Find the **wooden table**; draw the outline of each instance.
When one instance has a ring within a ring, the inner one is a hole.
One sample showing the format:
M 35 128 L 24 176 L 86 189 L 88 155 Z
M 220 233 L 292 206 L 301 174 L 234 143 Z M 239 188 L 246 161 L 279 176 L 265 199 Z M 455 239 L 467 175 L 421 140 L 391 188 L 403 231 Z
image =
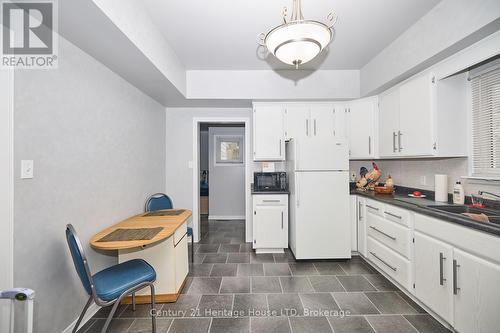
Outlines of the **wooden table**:
M 90 244 L 93 248 L 101 250 L 118 250 L 119 263 L 134 259 L 144 259 L 155 268 L 157 276 L 155 283 L 157 302 L 175 302 L 179 295 L 185 282 L 189 270 L 187 236 L 187 223 L 193 213 L 189 210 L 184 210 L 180 215 L 160 216 L 147 216 L 149 213 L 142 213 L 131 217 L 99 232 L 91 238 Z M 98 242 L 101 238 L 118 229 L 156 228 L 157 227 L 164 228 L 150 240 L 143 240 Z M 150 302 L 148 290 L 137 294 L 136 300 L 138 304 Z M 131 297 L 125 299 L 123 303 L 131 303 Z M 178 209 L 165 211 L 174 211 Z

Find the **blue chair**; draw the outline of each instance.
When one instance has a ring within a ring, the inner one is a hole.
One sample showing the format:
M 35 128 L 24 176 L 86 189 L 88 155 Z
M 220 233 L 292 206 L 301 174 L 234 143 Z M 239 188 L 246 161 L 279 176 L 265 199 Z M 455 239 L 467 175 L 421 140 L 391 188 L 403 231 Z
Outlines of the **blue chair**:
M 90 296 L 73 329 L 73 333 L 77 332 L 79 326 L 86 312 L 93 301 L 99 306 L 104 307 L 114 305 L 100 333 L 105 333 L 115 313 L 118 306 L 123 298 L 128 295 L 132 295 L 133 307 L 135 311 L 135 293 L 140 290 L 147 287 L 151 288 L 151 296 L 152 332 L 156 333 L 156 317 L 153 315 L 155 307 L 155 289 L 153 283 L 156 278 L 156 271 L 145 261 L 140 259 L 136 259 L 112 266 L 92 275 L 81 243 L 72 225 L 68 224 L 66 228 L 66 238 L 72 257 L 75 268 L 86 292 Z
M 149 212 L 166 209 L 173 209 L 173 203 L 171 199 L 166 194 L 162 193 L 157 193 L 150 196 L 147 200 L 145 206 L 145 212 Z M 191 262 L 194 262 L 194 243 L 193 230 L 191 227 L 187 227 L 187 234 L 191 239 Z

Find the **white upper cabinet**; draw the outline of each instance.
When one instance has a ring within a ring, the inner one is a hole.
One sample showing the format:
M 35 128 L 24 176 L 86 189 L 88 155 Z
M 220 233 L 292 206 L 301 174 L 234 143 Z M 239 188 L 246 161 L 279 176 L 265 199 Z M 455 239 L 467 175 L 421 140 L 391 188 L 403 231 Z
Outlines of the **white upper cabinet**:
M 285 146 L 284 123 L 284 118 L 285 114 L 283 106 L 275 104 L 272 105 L 256 104 L 253 111 L 253 159 L 256 161 L 276 161 L 285 160 Z
M 336 128 L 337 123 L 336 120 L 335 108 L 333 104 L 312 104 L 310 108 L 311 124 L 311 133 L 313 136 L 327 138 L 335 138 L 337 133 Z
M 348 118 L 347 125 L 350 150 L 350 159 L 360 159 L 373 158 L 377 156 L 377 146 L 376 124 L 378 105 L 378 98 L 368 98 L 363 100 L 354 101 L 349 104 L 348 111 L 346 114 Z
M 399 96 L 399 90 L 393 90 L 379 96 L 379 109 L 380 107 L 379 116 L 379 151 L 380 157 L 393 157 L 399 155 L 398 141 L 399 121 L 399 107 L 400 103 Z
M 305 138 L 309 136 L 311 132 L 310 115 L 310 109 L 309 105 L 305 104 L 295 104 L 291 105 L 285 105 L 285 136 L 287 140 L 296 139 L 300 141 Z

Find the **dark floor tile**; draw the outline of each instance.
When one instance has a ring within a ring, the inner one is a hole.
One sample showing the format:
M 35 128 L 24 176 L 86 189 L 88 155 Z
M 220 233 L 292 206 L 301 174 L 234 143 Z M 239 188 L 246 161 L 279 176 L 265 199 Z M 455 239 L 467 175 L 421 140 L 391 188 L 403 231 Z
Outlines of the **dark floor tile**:
M 132 305 L 129 305 L 125 310 L 120 313 L 119 317 L 122 318 L 145 318 L 150 317 L 151 311 L 151 305 L 149 304 L 136 304 L 136 308 L 134 312 L 133 309 Z M 155 306 L 155 312 L 161 311 L 163 304 L 159 303 Z
M 202 295 L 188 295 L 182 294 L 184 295 L 180 295 L 176 302 L 168 303 L 164 303 L 162 308 L 160 312 L 158 313 L 160 317 L 190 317 L 196 315 L 196 309 Z
M 246 253 L 229 253 L 228 256 L 227 263 L 249 263 L 250 261 L 250 254 Z
M 345 290 L 335 276 L 310 276 L 309 279 L 311 283 L 314 290 L 314 291 L 319 292 L 338 292 L 345 291 Z
M 391 316 L 367 316 L 366 318 L 369 322 L 376 332 L 391 333 L 419 333 L 410 324 L 407 320 L 401 316 L 397 315 Z
M 136 319 L 131 326 L 127 332 L 128 333 L 152 333 L 152 323 L 151 319 Z M 173 320 L 169 319 L 157 318 L 156 323 L 157 333 L 167 333 L 168 330 Z
M 251 277 L 251 288 L 252 293 L 281 293 L 282 291 L 281 285 L 278 277 Z
M 333 296 L 337 303 L 344 312 L 350 315 L 360 315 L 375 314 L 379 314 L 379 312 L 374 306 L 371 301 L 367 298 L 365 294 L 361 292 L 351 292 L 349 293 L 333 293 Z
M 237 270 L 237 264 L 214 264 L 210 274 L 211 277 L 224 276 L 236 276 Z
M 222 244 L 229 245 L 231 242 L 231 238 L 227 237 L 219 237 L 211 240 L 211 243 L 214 244 L 219 244 L 224 245 Z M 219 252 L 221 252 L 220 249 L 219 247 Z
M 122 333 L 127 331 L 132 325 L 135 319 L 131 319 L 129 318 L 125 319 L 119 318 L 117 318 L 112 320 L 109 327 L 108 328 L 107 333 Z M 100 333 L 104 325 L 106 320 L 104 319 L 96 319 L 95 323 L 84 333 Z
M 240 276 L 263 276 L 264 274 L 263 268 L 263 264 L 239 264 L 238 266 L 237 275 Z
M 373 274 L 377 273 L 375 270 L 368 265 L 362 262 L 350 261 L 346 261 L 348 262 L 344 262 L 340 263 L 341 268 L 349 275 L 366 274 Z
M 243 252 L 248 253 L 253 252 L 253 247 L 252 243 L 242 243 L 244 244 L 240 244 L 240 248 L 239 252 Z
M 212 268 L 214 264 L 191 264 L 190 263 L 189 268 L 188 276 L 197 277 L 205 276 L 209 276 Z
M 451 331 L 446 328 L 442 325 L 436 320 L 429 315 L 425 314 L 419 314 L 415 315 L 404 315 L 405 318 L 417 329 L 419 333 L 451 333 Z
M 108 316 L 113 306 L 106 306 L 108 307 L 103 307 L 99 309 L 99 310 L 93 317 L 93 318 L 98 319 L 107 319 Z M 121 313 L 126 309 L 128 305 L 126 305 L 120 304 L 114 314 L 114 316 L 115 318 L 120 316 Z
M 227 253 L 212 253 L 206 255 L 203 261 L 203 263 L 207 264 L 210 263 L 226 263 L 227 259 Z
M 172 323 L 168 333 L 207 333 L 211 322 L 211 318 L 176 318 Z
M 326 317 L 290 317 L 290 322 L 293 332 L 308 333 L 331 333 L 332 330 L 328 321 Z
M 345 289 L 345 290 L 349 292 L 356 291 L 374 291 L 376 290 L 363 275 L 353 275 L 351 276 L 337 276 L 337 277 L 342 285 Z
M 197 253 L 217 253 L 219 249 L 220 245 L 218 244 L 200 244 L 197 250 Z
M 251 253 L 251 263 L 274 263 L 274 259 L 273 254 L 261 254 Z
M 299 316 L 303 315 L 304 307 L 303 309 L 302 303 L 298 295 L 299 294 L 268 294 L 267 297 L 269 309 L 272 313 L 271 316 Z
M 377 290 L 382 291 L 396 291 L 399 289 L 387 279 L 383 276 L 379 274 L 371 274 L 369 275 L 365 275 L 365 276 L 369 281 Z
M 305 276 L 318 275 L 319 273 L 316 269 L 313 263 L 309 262 L 299 262 L 295 263 L 290 263 L 289 266 L 293 276 Z
M 211 325 L 210 332 L 217 333 L 246 333 L 250 332 L 250 318 L 214 318 Z
M 223 277 L 221 286 L 220 291 L 221 294 L 226 293 L 250 293 L 250 278 L 248 277 Z
M 94 324 L 95 324 L 96 320 L 97 319 L 91 318 L 85 324 L 81 325 L 77 332 L 78 333 L 83 333 L 87 332 L 88 329 Z
M 186 279 L 184 286 L 182 287 L 181 294 L 186 294 L 189 288 L 192 283 L 193 279 L 193 277 L 189 277 L 189 275 Z
M 316 316 L 334 316 L 338 314 L 339 307 L 330 293 L 310 293 L 306 294 L 298 294 L 301 300 L 304 308 L 304 316 L 308 316 L 312 317 Z
M 395 292 L 365 292 L 366 295 L 382 314 L 414 314 L 418 312 L 412 307 Z
M 222 279 L 221 277 L 213 278 L 199 277 L 195 277 L 192 281 L 190 286 L 186 294 L 216 294 L 219 292 L 220 286 Z
M 202 317 L 226 317 L 231 316 L 232 305 L 233 301 L 233 295 L 202 295 L 201 299 L 198 306 L 199 315 Z
M 350 316 L 352 317 L 346 316 L 348 317 L 329 317 L 328 319 L 330 323 L 333 328 L 335 333 L 375 333 L 374 331 L 366 319 L 362 316 Z
M 222 244 L 219 249 L 219 252 L 222 253 L 239 253 L 240 245 L 241 244 Z
M 280 280 L 283 290 L 284 293 L 305 292 L 313 292 L 313 289 L 307 277 L 280 277 Z
M 346 273 L 341 267 L 338 263 L 332 262 L 315 262 L 314 265 L 316 269 L 319 273 L 321 275 L 346 275 Z
M 291 272 L 288 264 L 286 263 L 265 263 L 263 264 L 264 270 L 264 274 L 267 276 L 291 276 Z
M 233 313 L 238 316 L 248 316 L 257 317 L 264 316 L 268 309 L 266 295 L 264 294 L 235 294 L 234 297 L 233 309 Z
M 207 254 L 200 253 L 202 254 L 195 253 L 193 257 L 193 262 L 194 264 L 198 264 L 202 263 L 206 255 Z M 189 253 L 189 257 L 191 261 L 191 256 Z
M 401 291 L 397 291 L 397 294 L 402 298 L 419 313 L 426 314 L 427 312 L 403 292 Z
M 291 333 L 291 330 L 288 318 L 286 317 L 254 317 L 250 319 L 251 333 L 263 333 L 267 332 L 272 333 Z

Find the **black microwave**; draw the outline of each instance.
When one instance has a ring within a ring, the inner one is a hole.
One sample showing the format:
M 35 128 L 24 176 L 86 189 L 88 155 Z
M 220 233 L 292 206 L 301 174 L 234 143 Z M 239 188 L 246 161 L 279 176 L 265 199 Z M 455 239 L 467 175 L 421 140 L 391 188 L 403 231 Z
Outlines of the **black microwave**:
M 286 172 L 255 172 L 254 175 L 254 191 L 267 191 L 271 192 L 280 191 L 286 192 L 288 189 L 287 175 Z

